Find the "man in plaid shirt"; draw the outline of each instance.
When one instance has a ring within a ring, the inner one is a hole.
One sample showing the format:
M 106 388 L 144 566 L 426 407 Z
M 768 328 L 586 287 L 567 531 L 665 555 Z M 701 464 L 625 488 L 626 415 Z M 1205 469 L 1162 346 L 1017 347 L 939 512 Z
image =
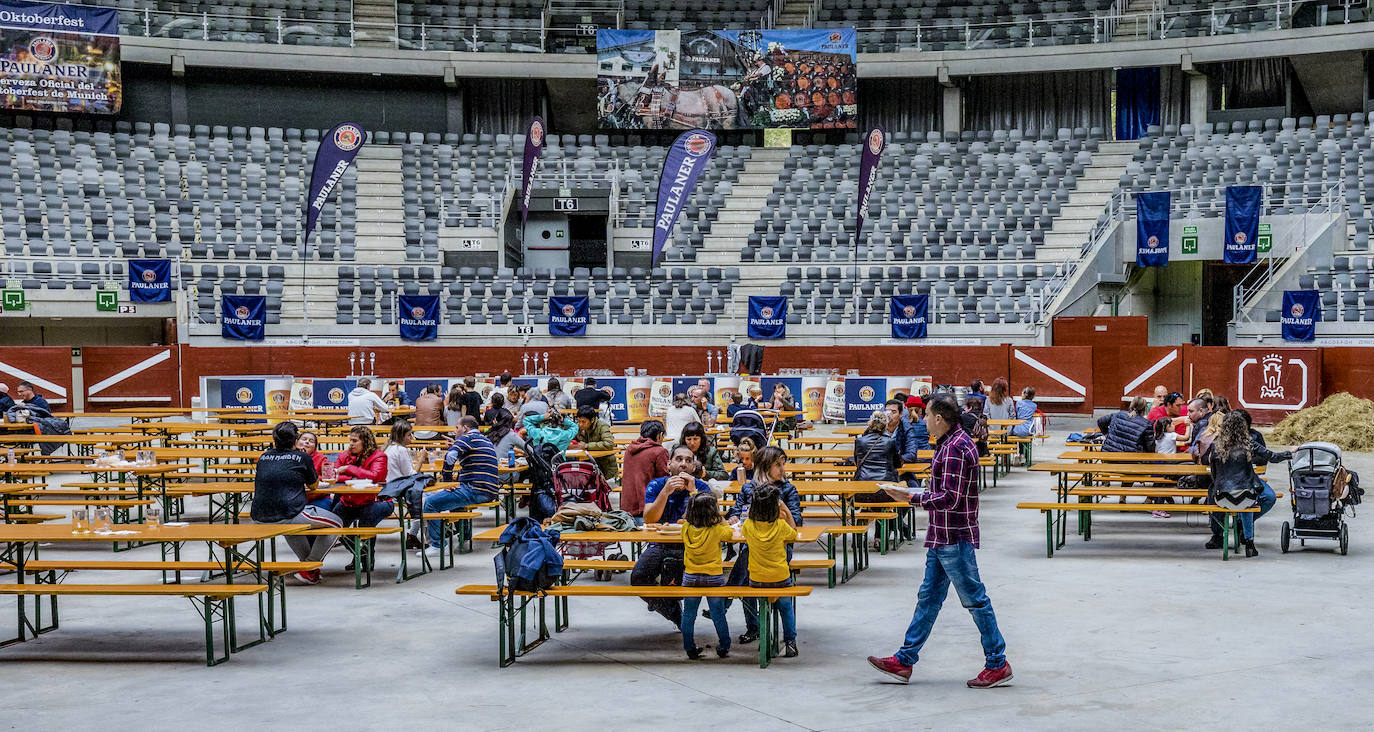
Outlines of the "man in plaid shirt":
M 973 440 L 960 426 L 959 409 L 951 397 L 942 395 L 933 399 L 927 407 L 927 423 L 931 436 L 937 439 L 927 490 L 911 496 L 889 488 L 894 498 L 918 504 L 930 513 L 925 545 L 928 549 L 924 579 L 918 593 L 918 603 L 903 646 L 895 655 L 886 658 L 868 657 L 869 663 L 880 672 L 903 683 L 909 682 L 912 669 L 937 617 L 952 583 L 963 605 L 969 610 L 980 632 L 986 666 L 978 676 L 967 681 L 969 688 L 989 688 L 1005 684 L 1012 679 L 1012 670 L 1005 657 L 1005 643 L 999 631 L 993 609 L 979 576 L 975 553 L 979 543 L 977 474 L 979 469 L 977 448 Z

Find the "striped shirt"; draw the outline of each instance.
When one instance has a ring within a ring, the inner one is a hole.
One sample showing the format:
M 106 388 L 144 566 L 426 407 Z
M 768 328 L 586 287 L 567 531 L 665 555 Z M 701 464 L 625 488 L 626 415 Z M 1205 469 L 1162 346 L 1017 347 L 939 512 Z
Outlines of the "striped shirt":
M 452 471 L 456 463 L 459 470 L 458 480 L 463 486 L 467 486 L 492 494 L 496 494 L 498 481 L 498 466 L 495 449 L 487 437 L 477 430 L 470 430 L 456 439 L 445 454 L 441 476 L 444 482 L 453 481 Z
M 967 540 L 975 547 L 979 546 L 977 475 L 979 468 L 979 457 L 977 447 L 971 438 L 962 428 L 954 427 L 937 441 L 931 465 L 931 474 L 927 490 L 913 497 L 912 502 L 917 503 L 930 513 L 925 543 L 926 547 L 953 545 Z

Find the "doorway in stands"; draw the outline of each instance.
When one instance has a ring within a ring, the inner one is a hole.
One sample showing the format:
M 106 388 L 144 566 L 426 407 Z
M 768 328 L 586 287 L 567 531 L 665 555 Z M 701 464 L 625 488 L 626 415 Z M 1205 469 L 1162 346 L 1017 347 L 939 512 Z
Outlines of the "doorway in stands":
M 1228 326 L 1234 315 L 1233 293 L 1236 285 L 1240 282 L 1251 267 L 1247 265 L 1229 265 L 1218 262 L 1204 262 L 1203 267 L 1201 309 L 1202 318 L 1201 341 L 1200 346 L 1228 346 L 1229 330 Z
M 569 243 L 569 259 L 573 268 L 582 267 L 589 269 L 607 267 L 607 218 L 605 214 L 597 215 L 568 215 Z

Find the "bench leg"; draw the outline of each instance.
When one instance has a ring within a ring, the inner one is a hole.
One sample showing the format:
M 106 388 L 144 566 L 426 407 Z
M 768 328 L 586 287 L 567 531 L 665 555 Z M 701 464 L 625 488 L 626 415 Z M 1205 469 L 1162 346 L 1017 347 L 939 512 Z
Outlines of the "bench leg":
M 1223 561 L 1228 561 L 1231 541 L 1231 534 L 1233 530 L 1234 520 L 1234 514 L 1227 512 L 1225 518 L 1222 547 L 1222 557 Z
M 773 656 L 772 639 L 774 630 L 773 625 L 773 601 L 769 598 L 760 598 L 762 618 L 759 624 L 758 657 L 760 668 L 767 668 L 770 664 Z
M 514 616 L 514 597 L 503 594 L 499 598 L 498 640 L 499 650 L 498 661 L 499 667 L 507 667 L 513 664 L 515 659 Z
M 192 603 L 204 620 L 207 666 L 215 666 L 228 660 L 233 646 L 232 636 L 229 622 L 233 609 L 229 598 L 216 598 L 205 596 L 201 598 L 191 598 Z M 217 655 L 215 637 L 217 623 L 219 627 L 221 653 Z
M 1052 558 L 1054 554 L 1055 534 L 1054 510 L 1046 510 L 1044 512 L 1046 519 L 1046 542 L 1047 558 Z

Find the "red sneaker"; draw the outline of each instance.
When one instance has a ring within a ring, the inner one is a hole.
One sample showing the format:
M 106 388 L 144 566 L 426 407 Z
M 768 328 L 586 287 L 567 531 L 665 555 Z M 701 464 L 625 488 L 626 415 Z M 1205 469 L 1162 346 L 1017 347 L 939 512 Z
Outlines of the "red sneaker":
M 990 688 L 1003 685 L 1009 682 L 1014 678 L 1009 662 L 998 669 L 985 669 L 975 678 L 967 681 L 967 687 L 978 689 Z
M 307 570 L 295 573 L 296 578 L 303 583 L 312 585 L 320 583 L 322 578 L 320 570 Z
M 883 658 L 871 656 L 866 658 L 870 665 L 881 673 L 901 683 L 909 683 L 912 670 L 911 666 L 903 664 L 894 656 Z

